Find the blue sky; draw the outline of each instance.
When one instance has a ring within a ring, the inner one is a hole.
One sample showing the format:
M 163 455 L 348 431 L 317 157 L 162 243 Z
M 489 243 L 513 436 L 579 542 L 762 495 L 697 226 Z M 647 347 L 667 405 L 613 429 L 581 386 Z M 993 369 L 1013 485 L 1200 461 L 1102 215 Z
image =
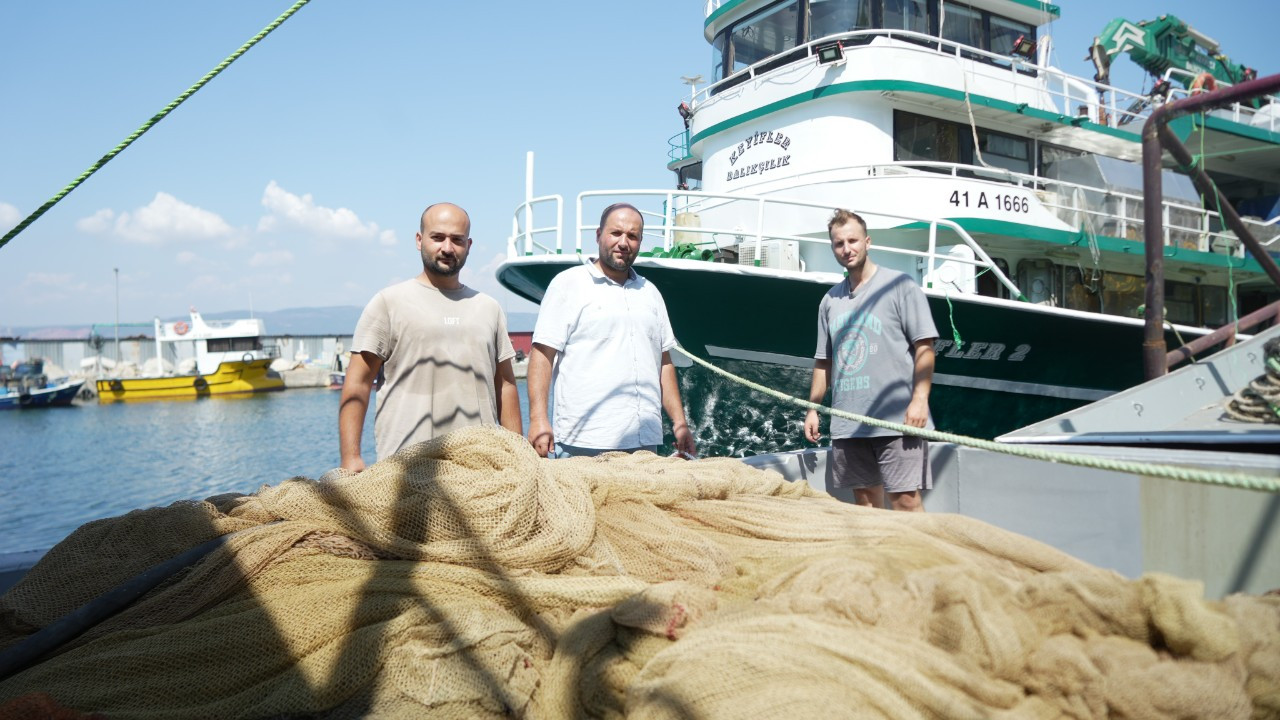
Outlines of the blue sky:
M 379 289 L 421 270 L 412 241 L 420 211 L 433 201 L 456 201 L 472 213 L 475 244 L 462 280 L 499 297 L 510 312 L 535 309 L 500 290 L 493 277 L 523 193 L 525 152 L 536 152 L 535 193 L 573 197 L 583 190 L 671 186 L 666 140 L 681 128 L 675 107 L 688 89 L 679 78 L 708 71 L 711 53 L 701 34 L 705 4 L 697 0 L 651 0 L 647 2 L 347 2 L 315 0 L 0 251 L 0 333 L 10 326 L 112 322 L 118 266 L 121 322 L 180 315 L 192 304 L 205 312 L 363 304 Z M 0 3 L 0 103 L 0 232 L 13 226 L 293 3 L 286 0 L 107 1 Z M 1212 4 L 1177 2 L 1062 3 L 1062 18 L 1052 25 L 1058 66 L 1081 76 L 1092 76 L 1084 54 L 1092 37 L 1116 14 L 1137 20 L 1172 12 L 1221 43 L 1226 54 L 1265 73 L 1280 72 L 1270 8 L 1262 0 Z M 1117 84 L 1140 85 L 1142 72 L 1118 60 L 1112 75 Z

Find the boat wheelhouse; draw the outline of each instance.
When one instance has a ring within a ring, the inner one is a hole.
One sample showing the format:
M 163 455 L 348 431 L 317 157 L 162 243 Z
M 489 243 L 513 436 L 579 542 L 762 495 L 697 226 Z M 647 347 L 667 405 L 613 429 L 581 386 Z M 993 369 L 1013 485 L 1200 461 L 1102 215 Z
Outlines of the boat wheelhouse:
M 193 350 L 190 372 L 153 377 L 100 379 L 96 382 L 100 402 L 164 399 L 192 399 L 214 395 L 237 395 L 280 390 L 284 389 L 284 380 L 270 369 L 275 349 L 265 347 L 262 340 L 265 334 L 264 321 L 252 318 L 223 321 L 207 321 L 192 307 L 189 321 L 162 322 L 157 318 L 154 322 L 157 368 L 166 367 L 165 347 L 191 342 Z
M 1140 383 L 1144 276 L 1141 127 L 1156 106 L 1196 91 L 1202 79 L 1187 66 L 1171 66 L 1145 95 L 1074 75 L 1049 65 L 1052 38 L 1043 30 L 1060 10 L 1037 0 L 735 0 L 708 3 L 703 35 L 712 47 L 712 77 L 679 108 L 686 127 L 670 141 L 675 190 L 589 192 L 578 194 L 569 241 L 564 242 L 562 197 L 527 197 L 515 214 L 508 258 L 497 274 L 506 287 L 536 303 L 553 275 L 593 253 L 594 216 L 608 203 L 626 199 L 645 211 L 647 245 L 636 269 L 661 288 L 677 338 L 688 351 L 729 366 L 812 367 L 818 300 L 842 275 L 827 241 L 826 223 L 834 207 L 847 207 L 867 218 L 875 262 L 914 276 L 927 294 L 940 334 L 932 407 L 939 428 L 991 437 Z M 1171 159 L 1165 157 L 1162 201 L 1167 341 L 1174 347 L 1280 299 L 1275 284 Z M 1274 253 L 1279 249 L 1280 164 L 1272 151 L 1280 149 L 1280 103 L 1266 99 L 1175 121 L 1170 125 L 1244 219 L 1249 230 Z M 1097 51 L 1109 59 L 1140 39 L 1146 25 L 1128 24 L 1124 38 Z M 808 376 L 763 373 L 801 396 Z

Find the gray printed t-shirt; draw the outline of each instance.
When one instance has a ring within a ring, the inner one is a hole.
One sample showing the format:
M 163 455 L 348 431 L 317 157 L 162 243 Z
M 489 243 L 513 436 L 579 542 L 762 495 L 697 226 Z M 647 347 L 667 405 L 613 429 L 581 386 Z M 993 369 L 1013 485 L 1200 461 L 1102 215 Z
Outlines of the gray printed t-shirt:
M 410 444 L 427 440 L 461 427 L 498 423 L 494 380 L 498 363 L 515 356 L 501 308 L 495 299 L 465 286 L 455 290 L 438 290 L 415 278 L 381 290 L 366 306 L 358 322 L 351 346 L 353 352 L 370 351 L 384 360 L 376 396 L 375 432 L 378 458 L 384 458 Z
M 853 292 L 848 278 L 828 291 L 819 305 L 818 336 L 815 358 L 832 360 L 830 378 L 833 408 L 902 424 L 912 395 L 914 370 L 913 344 L 920 339 L 936 338 L 938 334 L 923 291 L 904 273 L 879 266 L 864 286 Z M 831 438 L 897 436 L 901 433 L 837 417 L 831 417 Z M 931 416 L 926 427 L 933 428 Z

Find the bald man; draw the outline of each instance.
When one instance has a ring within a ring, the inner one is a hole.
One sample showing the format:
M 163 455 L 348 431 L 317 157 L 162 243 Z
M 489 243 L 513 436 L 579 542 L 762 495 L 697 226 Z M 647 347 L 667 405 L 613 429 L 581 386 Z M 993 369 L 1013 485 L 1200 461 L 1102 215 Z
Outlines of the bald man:
M 505 315 L 496 300 L 460 283 L 459 275 L 471 247 L 469 215 L 459 206 L 442 202 L 425 209 L 415 241 L 422 258 L 422 272 L 414 278 L 381 290 L 364 309 L 355 331 L 339 409 L 341 467 L 358 472 L 366 466 L 361 453 L 362 430 L 371 392 L 377 386 L 375 433 L 378 458 L 384 458 L 404 447 L 466 426 L 496 423 L 522 434 L 519 400 L 512 363 L 515 353 L 507 331 Z

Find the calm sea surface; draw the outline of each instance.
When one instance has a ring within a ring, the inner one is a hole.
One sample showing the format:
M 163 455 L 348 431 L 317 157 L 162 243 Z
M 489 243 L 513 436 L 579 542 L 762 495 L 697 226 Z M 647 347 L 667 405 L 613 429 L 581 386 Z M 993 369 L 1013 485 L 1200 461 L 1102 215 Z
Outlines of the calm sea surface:
M 197 401 L 100 404 L 93 402 L 71 407 L 0 412 L 0 553 L 49 548 L 84 522 L 122 514 L 134 509 L 166 505 L 181 499 L 200 499 L 226 492 L 251 493 L 264 484 L 274 485 L 295 476 L 318 477 L 338 464 L 337 412 L 340 393 L 326 388 L 298 389 L 241 398 L 213 398 Z M 375 459 L 372 412 L 367 413 L 362 450 L 367 463 Z M 524 380 L 518 381 L 525 427 L 528 415 Z
M 85 522 L 184 499 L 201 499 L 227 492 L 252 493 L 264 484 L 275 485 L 294 476 L 317 478 L 338 464 L 337 413 L 340 393 L 325 388 L 297 389 L 242 398 L 213 398 L 197 401 L 108 404 L 86 403 L 71 407 L 0 412 L 0 553 L 49 548 Z M 740 456 L 802 448 L 803 413 L 694 367 L 680 370 L 681 395 L 702 456 Z M 762 369 L 729 361 L 725 367 L 750 379 L 801 397 L 808 391 L 808 370 Z M 375 460 L 373 412 L 369 412 L 363 436 L 365 461 Z M 524 428 L 529 427 L 525 380 L 518 380 Z M 666 443 L 659 452 L 670 452 L 673 443 L 669 422 L 664 420 Z

